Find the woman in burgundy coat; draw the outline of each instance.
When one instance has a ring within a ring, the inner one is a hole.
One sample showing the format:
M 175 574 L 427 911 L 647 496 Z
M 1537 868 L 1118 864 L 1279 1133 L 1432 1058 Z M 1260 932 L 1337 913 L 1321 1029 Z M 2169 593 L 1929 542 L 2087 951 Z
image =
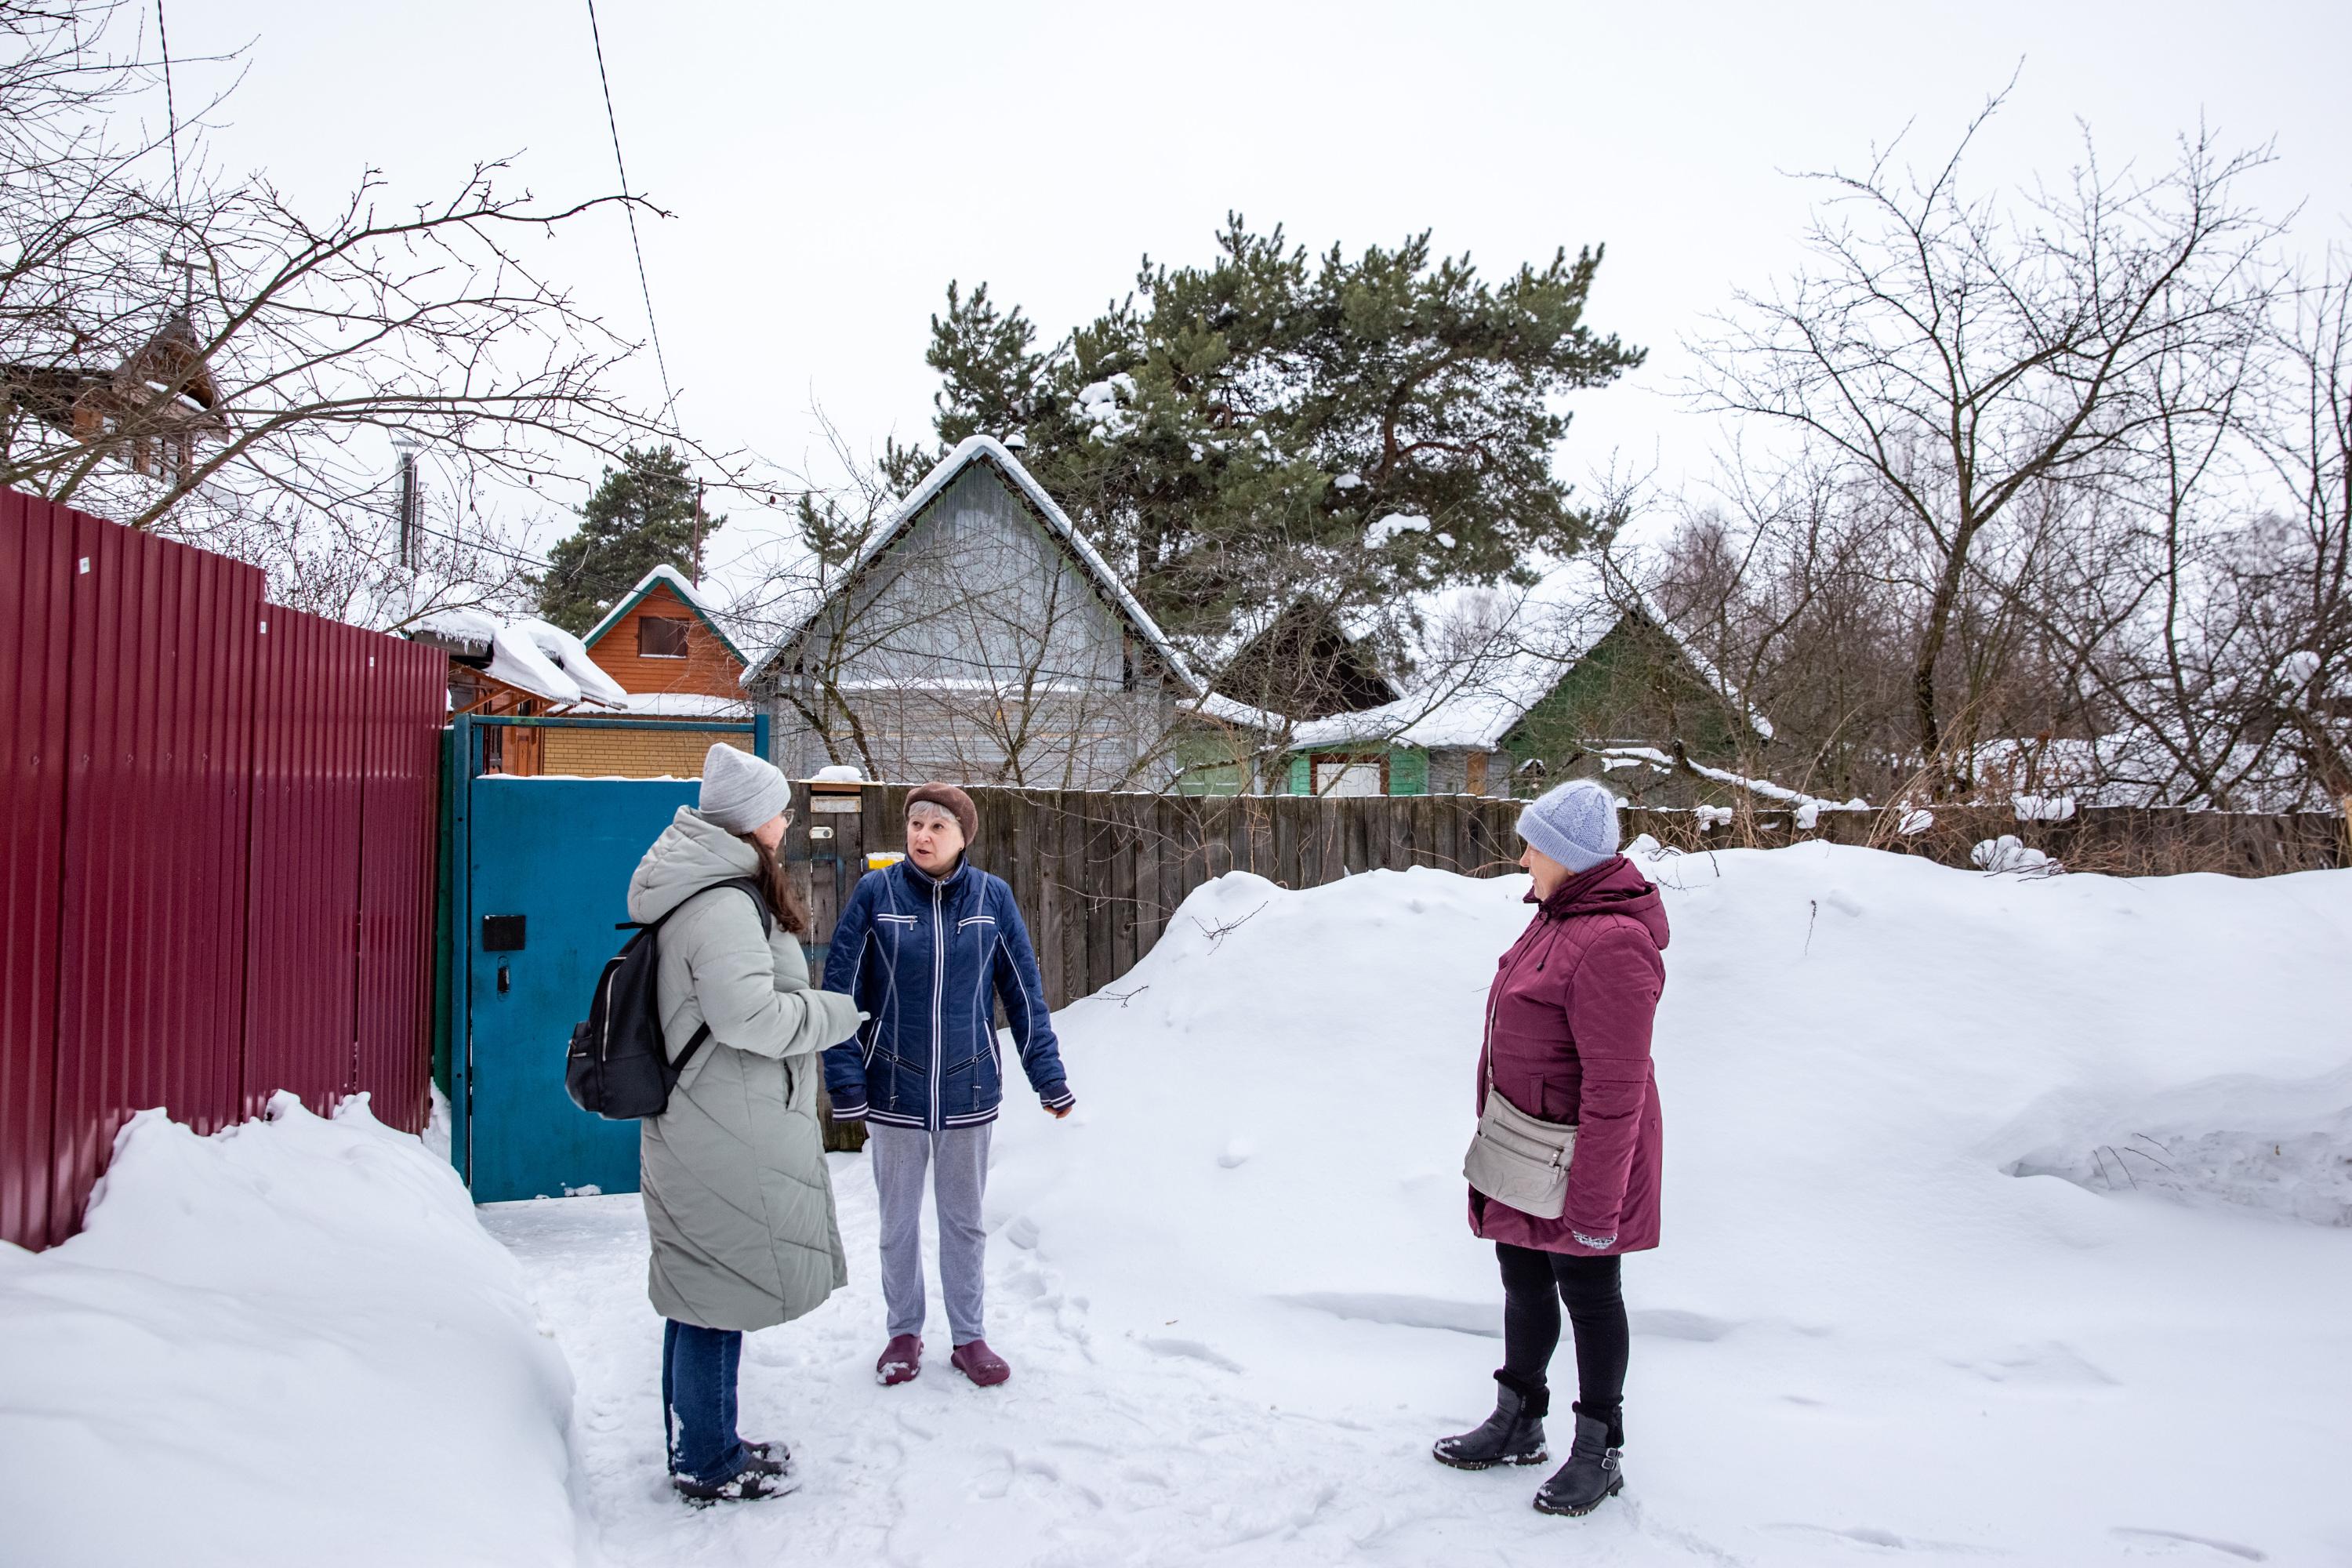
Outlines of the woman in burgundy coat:
M 1622 1400 L 1630 1338 L 1620 1286 L 1621 1256 L 1657 1246 L 1663 1123 L 1651 1058 L 1652 1025 L 1663 985 L 1667 924 L 1658 893 L 1621 854 L 1615 802 L 1601 784 L 1581 779 L 1562 784 L 1527 807 L 1517 820 L 1537 914 L 1501 963 L 1490 992 L 1477 1082 L 1482 1113 L 1489 1083 L 1517 1109 L 1548 1121 L 1577 1125 L 1562 1215 L 1538 1218 L 1471 1190 L 1468 1211 L 1473 1233 L 1496 1244 L 1505 1291 L 1505 1355 L 1495 1413 L 1477 1430 L 1437 1442 L 1435 1458 L 1463 1469 L 1546 1461 L 1547 1369 L 1559 1338 L 1562 1303 L 1573 1331 L 1578 1378 L 1575 1436 L 1568 1460 L 1536 1494 L 1535 1507 L 1549 1513 L 1585 1514 L 1621 1489 Z

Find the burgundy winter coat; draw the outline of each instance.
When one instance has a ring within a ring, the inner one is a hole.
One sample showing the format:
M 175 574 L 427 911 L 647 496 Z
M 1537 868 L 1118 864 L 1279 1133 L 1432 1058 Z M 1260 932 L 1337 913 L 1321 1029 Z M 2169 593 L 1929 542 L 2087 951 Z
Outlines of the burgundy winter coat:
M 1651 1059 L 1653 1021 L 1663 985 L 1668 928 L 1660 896 L 1627 858 L 1616 857 L 1571 878 L 1556 889 L 1499 964 L 1489 995 L 1486 1042 L 1479 1063 L 1477 1100 L 1483 1113 L 1489 1052 L 1495 1086 L 1516 1106 L 1544 1120 L 1578 1124 L 1565 1209 L 1559 1219 L 1537 1218 L 1472 1191 L 1469 1195 L 1471 1228 L 1484 1238 L 1546 1251 L 1588 1256 L 1654 1248 L 1659 1238 L 1663 1119 Z M 1615 1240 L 1596 1250 L 1578 1237 Z

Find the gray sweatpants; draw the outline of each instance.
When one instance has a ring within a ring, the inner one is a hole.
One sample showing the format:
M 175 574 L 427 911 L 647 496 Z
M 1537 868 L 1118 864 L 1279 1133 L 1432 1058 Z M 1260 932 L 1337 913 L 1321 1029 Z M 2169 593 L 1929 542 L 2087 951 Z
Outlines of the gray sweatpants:
M 939 1220 L 940 1272 L 952 1341 L 958 1346 L 983 1338 L 985 1230 L 982 1208 L 992 1122 L 936 1132 L 870 1123 L 868 1147 L 879 1196 L 881 1270 L 889 1335 L 921 1334 L 927 1314 L 921 1240 L 922 1196 L 929 1165 Z

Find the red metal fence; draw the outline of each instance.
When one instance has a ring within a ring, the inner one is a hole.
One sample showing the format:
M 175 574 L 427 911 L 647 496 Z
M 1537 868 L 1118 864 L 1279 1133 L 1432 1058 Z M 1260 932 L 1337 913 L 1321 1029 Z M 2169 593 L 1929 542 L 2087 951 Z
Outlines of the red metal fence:
M 445 663 L 431 648 L 267 605 L 259 571 L 8 490 L 0 490 L 0 713 L 9 746 L 0 791 L 7 825 L 0 882 L 0 1237 L 37 1248 L 70 1235 L 118 1130 L 134 1110 L 159 1105 L 203 1132 L 252 1115 L 280 1088 L 320 1111 L 364 1089 L 382 1121 L 415 1131 L 426 1114 L 436 743 L 446 710 Z

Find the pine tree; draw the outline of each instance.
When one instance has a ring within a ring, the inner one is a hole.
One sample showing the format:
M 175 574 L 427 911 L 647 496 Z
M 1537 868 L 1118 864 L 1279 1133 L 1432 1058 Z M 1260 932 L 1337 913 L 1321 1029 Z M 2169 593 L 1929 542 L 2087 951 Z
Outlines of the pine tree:
M 580 512 L 582 525 L 550 552 L 548 571 L 538 580 L 540 614 L 547 620 L 578 636 L 592 627 L 653 568 L 665 563 L 694 574 L 696 488 L 683 456 L 666 444 L 651 450 L 626 449 L 620 468 L 609 468 Z M 705 520 L 700 531 L 705 540 L 725 522 L 721 518 Z
M 1524 578 L 1530 556 L 1572 554 L 1610 521 L 1574 506 L 1551 460 L 1570 425 L 1559 395 L 1605 384 L 1642 362 L 1643 352 L 1591 331 L 1581 320 L 1601 251 L 1565 252 L 1491 283 L 1465 258 L 1434 257 L 1428 232 L 1349 258 L 1336 245 L 1318 258 L 1231 215 L 1207 268 L 1141 265 L 1133 293 L 1045 353 L 1034 350 L 1035 327 L 1022 312 L 952 285 L 926 360 L 943 378 L 935 401 L 938 435 L 950 445 L 973 431 L 1025 436 L 1024 460 L 1105 552 L 1130 571 L 1147 607 L 1178 636 L 1219 637 L 1244 607 L 1306 591 L 1338 607 L 1386 605 L 1413 589 Z

